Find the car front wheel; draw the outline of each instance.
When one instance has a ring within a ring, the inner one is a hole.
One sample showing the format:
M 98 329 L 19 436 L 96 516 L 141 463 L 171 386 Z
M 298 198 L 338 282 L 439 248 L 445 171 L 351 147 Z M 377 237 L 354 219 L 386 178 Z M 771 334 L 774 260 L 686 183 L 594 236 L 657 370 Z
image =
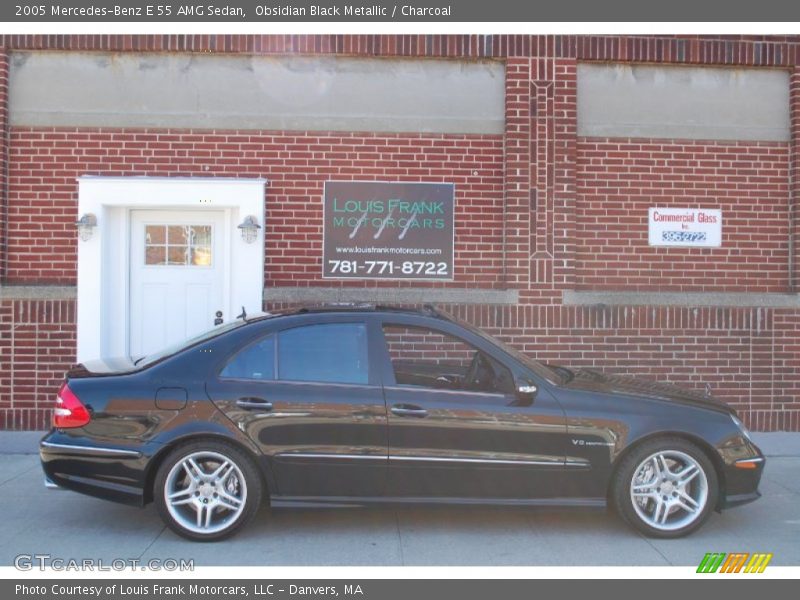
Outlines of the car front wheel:
M 260 477 L 252 460 L 240 450 L 224 442 L 208 441 L 197 441 L 178 447 L 168 455 L 158 470 L 155 481 L 154 495 L 159 513 L 164 521 L 173 531 L 186 538 L 197 541 L 217 541 L 231 536 L 244 526 L 256 513 L 260 505 L 262 493 Z
M 697 529 L 707 520 L 717 503 L 718 495 L 718 479 L 713 465 L 705 453 L 695 445 L 682 438 L 655 440 L 642 444 L 623 460 L 616 472 L 612 488 L 613 500 L 619 514 L 639 531 L 651 537 L 674 538 L 685 536 Z

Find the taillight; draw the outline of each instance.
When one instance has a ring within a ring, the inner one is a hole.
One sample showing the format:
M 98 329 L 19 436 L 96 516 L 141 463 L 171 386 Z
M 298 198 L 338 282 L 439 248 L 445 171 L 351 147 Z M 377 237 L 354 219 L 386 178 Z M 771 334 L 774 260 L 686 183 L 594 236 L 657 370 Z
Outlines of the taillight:
M 81 402 L 68 386 L 65 381 L 58 393 L 53 418 L 53 426 L 57 428 L 70 428 L 81 427 L 89 423 L 91 418 L 87 409 Z

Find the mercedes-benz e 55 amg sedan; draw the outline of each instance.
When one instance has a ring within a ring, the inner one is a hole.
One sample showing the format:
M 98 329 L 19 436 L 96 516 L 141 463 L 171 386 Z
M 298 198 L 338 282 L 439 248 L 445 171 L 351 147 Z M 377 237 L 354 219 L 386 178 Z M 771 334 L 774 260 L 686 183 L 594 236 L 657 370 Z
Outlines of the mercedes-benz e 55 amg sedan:
M 193 540 L 220 540 L 245 527 L 265 500 L 274 506 L 365 505 L 369 503 L 449 503 L 603 507 L 610 503 L 629 524 L 652 537 L 678 537 L 696 530 L 714 511 L 756 500 L 765 458 L 731 408 L 707 396 L 670 386 L 541 364 L 469 325 L 429 307 L 419 311 L 355 305 L 301 309 L 242 318 L 158 354 L 141 358 L 87 362 L 70 370 L 58 394 L 53 427 L 41 442 L 41 459 L 48 483 L 102 498 L 137 505 L 154 502 L 168 527 Z

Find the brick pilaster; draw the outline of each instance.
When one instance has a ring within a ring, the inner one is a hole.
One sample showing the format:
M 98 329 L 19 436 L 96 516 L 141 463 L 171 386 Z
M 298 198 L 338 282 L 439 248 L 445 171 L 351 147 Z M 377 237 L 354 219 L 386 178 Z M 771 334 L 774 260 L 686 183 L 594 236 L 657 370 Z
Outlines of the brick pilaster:
M 788 287 L 790 293 L 798 293 L 800 289 L 800 140 L 800 68 L 794 67 L 790 77 L 790 124 L 791 138 L 789 171 L 790 169 L 789 221 L 790 250 L 791 254 Z
M 8 210 L 7 183 L 9 149 L 8 144 L 9 137 L 8 110 L 8 50 L 5 44 L 4 38 L 0 38 L 0 286 L 5 280 L 7 269 Z
M 505 189 L 503 250 L 504 256 L 503 274 L 504 282 L 510 289 L 527 289 L 530 281 L 530 215 L 532 178 L 531 173 L 531 138 L 530 59 L 508 59 L 506 69 L 506 107 L 504 185 Z

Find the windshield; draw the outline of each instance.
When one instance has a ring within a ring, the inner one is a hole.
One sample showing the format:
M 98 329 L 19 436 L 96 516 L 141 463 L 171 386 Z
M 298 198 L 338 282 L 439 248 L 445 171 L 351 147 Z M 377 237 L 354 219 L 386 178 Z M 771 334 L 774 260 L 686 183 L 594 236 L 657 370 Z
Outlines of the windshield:
M 198 335 L 171 345 L 155 353 L 143 356 L 134 360 L 134 364 L 138 366 L 146 366 L 176 353 L 186 348 L 210 339 L 244 325 L 247 322 L 243 320 L 237 320 L 222 325 L 216 326 Z
M 443 311 L 438 311 L 453 321 L 468 329 L 488 341 L 499 347 L 530 369 L 546 379 L 551 383 L 559 385 L 566 383 L 568 377 L 562 374 L 554 368 L 544 364 L 526 355 L 498 339 L 486 333 L 480 329 L 466 322 Z

